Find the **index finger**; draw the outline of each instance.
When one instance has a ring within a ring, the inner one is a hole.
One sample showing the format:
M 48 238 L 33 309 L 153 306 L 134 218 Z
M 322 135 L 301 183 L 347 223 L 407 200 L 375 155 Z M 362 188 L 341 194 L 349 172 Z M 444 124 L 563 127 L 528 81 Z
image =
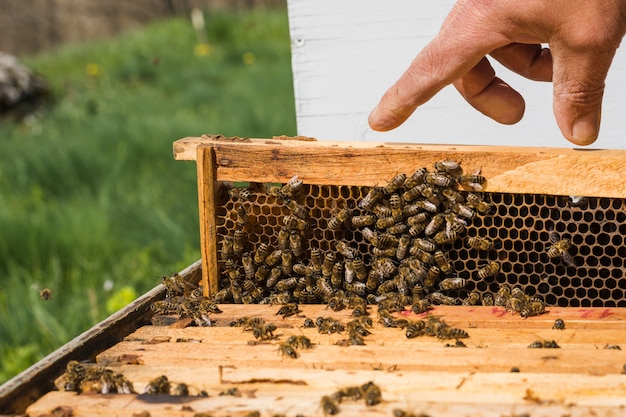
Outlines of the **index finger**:
M 446 20 L 437 36 L 417 55 L 408 68 L 384 95 L 369 117 L 369 124 L 372 129 L 380 131 L 390 130 L 402 124 L 415 110 L 419 106 L 425 103 L 444 87 L 466 73 L 491 51 L 511 41 L 493 31 L 488 32 L 481 28 L 490 26 L 483 23 L 484 17 L 475 11 L 464 10 L 461 12 L 455 7 Z

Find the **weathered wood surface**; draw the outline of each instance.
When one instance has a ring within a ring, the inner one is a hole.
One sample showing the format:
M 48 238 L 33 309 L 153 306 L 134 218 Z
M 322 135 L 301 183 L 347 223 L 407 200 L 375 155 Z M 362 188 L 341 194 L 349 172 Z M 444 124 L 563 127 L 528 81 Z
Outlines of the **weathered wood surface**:
M 484 191 L 529 194 L 574 195 L 601 197 L 626 198 L 626 183 L 622 180 L 626 175 L 626 150 L 587 150 L 564 148 L 540 148 L 504 146 L 479 146 L 341 142 L 265 139 L 250 139 L 246 141 L 213 140 L 210 135 L 199 138 L 185 138 L 174 142 L 174 157 L 178 160 L 196 160 L 196 147 L 201 144 L 210 145 L 214 148 L 217 180 L 222 181 L 286 182 L 295 174 L 307 184 L 370 186 L 381 185 L 398 173 L 409 174 L 424 166 L 431 168 L 434 162 L 442 160 L 453 160 L 461 163 L 467 173 L 479 169 L 488 181 Z
M 0 386 L 0 414 L 22 413 L 28 405 L 47 392 L 54 388 L 54 381 L 65 369 L 68 360 L 93 360 L 99 352 L 113 345 L 147 322 L 145 317 L 152 302 L 164 298 L 165 294 L 165 289 L 161 284 L 153 289 L 66 344 L 16 376 Z M 188 279 L 198 281 L 200 273 L 200 260 L 181 271 L 180 274 Z
M 275 314 L 280 306 L 238 305 L 220 305 L 224 313 L 214 316 L 214 327 L 202 328 L 141 327 L 114 346 L 99 353 L 97 362 L 127 376 L 139 392 L 155 377 L 166 374 L 173 383 L 182 382 L 209 394 L 209 398 L 135 395 L 78 395 L 66 392 L 50 392 L 27 410 L 30 416 L 44 414 L 61 405 L 71 407 L 74 416 L 91 415 L 132 415 L 146 411 L 152 416 L 192 416 L 201 412 L 216 416 L 243 415 L 256 409 L 263 415 L 324 415 L 319 399 L 342 388 L 373 381 L 382 388 L 383 403 L 368 408 L 363 401 L 347 400 L 340 404 L 342 415 L 391 415 L 394 408 L 436 416 L 507 416 L 527 413 L 533 416 L 583 415 L 618 416 L 626 405 L 626 375 L 622 373 L 626 360 L 626 310 L 616 308 L 552 308 L 544 315 L 523 319 L 496 307 L 437 307 L 430 312 L 442 317 L 451 325 L 466 330 L 471 337 L 464 339 L 467 348 L 445 347 L 450 342 L 429 337 L 405 338 L 403 330 L 383 327 L 376 322 L 364 346 L 337 346 L 335 342 L 347 334 L 319 334 L 316 329 L 302 327 L 305 317 L 331 316 L 346 322 L 350 320 L 350 311 L 333 312 L 319 305 L 302 306 L 300 315 L 283 319 Z M 277 324 L 276 340 L 258 343 L 250 333 L 228 325 L 232 320 L 243 316 L 260 317 Z M 291 335 L 307 335 L 315 345 L 309 350 L 300 349 L 297 360 L 281 355 L 277 346 Z M 561 349 L 528 349 L 528 345 L 537 340 L 556 340 Z M 566 324 L 565 330 L 552 329 L 555 318 L 562 318 Z M 240 396 L 219 396 L 222 391 L 238 387 Z M 605 349 L 606 344 L 621 346 L 625 350 Z M 416 320 L 424 317 L 406 313 L 405 318 Z M 511 372 L 513 367 L 519 368 L 519 373 Z M 377 316 L 372 306 L 372 318 Z

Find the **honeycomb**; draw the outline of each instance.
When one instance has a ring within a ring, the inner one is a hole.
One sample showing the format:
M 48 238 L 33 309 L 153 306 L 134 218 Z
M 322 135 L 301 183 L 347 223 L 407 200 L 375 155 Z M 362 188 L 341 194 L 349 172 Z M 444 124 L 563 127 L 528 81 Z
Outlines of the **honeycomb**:
M 624 270 L 626 226 L 624 200 L 587 197 L 581 199 L 563 196 L 495 193 L 479 193 L 491 206 L 489 213 L 476 216 L 468 222 L 462 237 L 440 247 L 451 262 L 454 275 L 465 279 L 465 286 L 445 293 L 460 302 L 472 292 L 495 294 L 503 284 L 521 287 L 527 295 L 540 297 L 547 306 L 574 307 L 626 307 Z M 301 233 L 303 253 L 294 262 L 310 263 L 311 249 L 318 248 L 322 253 L 337 252 L 336 242 L 345 242 L 357 252 L 369 269 L 375 257 L 373 245 L 363 235 L 362 228 L 352 226 L 349 221 L 336 230 L 328 225 L 340 210 L 347 209 L 358 215 L 359 203 L 371 192 L 369 187 L 312 185 L 302 184 L 297 202 L 309 210 L 306 226 Z M 283 200 L 268 192 L 275 184 L 243 184 L 249 195 L 246 199 L 231 195 L 216 207 L 217 240 L 220 248 L 225 238 L 233 236 L 243 225 L 237 211 L 243 211 L 247 214 L 243 252 L 253 254 L 263 242 L 275 249 L 284 219 L 292 213 Z M 549 257 L 548 251 L 556 239 L 570 239 L 571 245 L 566 256 Z M 471 237 L 491 238 L 495 247 L 487 252 L 469 248 L 467 240 Z M 500 263 L 500 270 L 496 275 L 480 278 L 478 271 L 491 260 Z M 224 275 L 224 263 L 222 258 L 220 288 L 227 286 L 229 281 Z M 238 257 L 234 264 L 242 265 Z

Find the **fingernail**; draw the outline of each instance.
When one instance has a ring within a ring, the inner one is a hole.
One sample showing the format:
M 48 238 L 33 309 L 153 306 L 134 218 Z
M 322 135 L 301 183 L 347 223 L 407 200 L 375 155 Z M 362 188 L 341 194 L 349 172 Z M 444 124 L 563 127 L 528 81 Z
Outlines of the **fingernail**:
M 572 130 L 572 141 L 577 144 L 583 146 L 591 144 L 597 139 L 599 130 L 600 120 L 600 113 L 593 113 L 575 120 Z

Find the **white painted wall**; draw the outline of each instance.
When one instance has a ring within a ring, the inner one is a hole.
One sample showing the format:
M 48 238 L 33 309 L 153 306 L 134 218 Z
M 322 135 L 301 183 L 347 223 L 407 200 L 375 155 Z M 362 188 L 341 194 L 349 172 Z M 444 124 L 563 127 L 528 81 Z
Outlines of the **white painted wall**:
M 498 75 L 519 91 L 526 98 L 526 113 L 522 121 L 512 126 L 501 125 L 482 115 L 467 104 L 451 85 L 418 109 L 401 127 L 389 132 L 374 132 L 367 126 L 367 117 L 382 95 L 407 67 L 414 57 L 436 33 L 453 4 L 454 0 L 288 0 L 298 134 L 315 137 L 322 140 L 350 140 L 384 142 L 408 142 L 454 144 L 499 144 L 508 145 L 570 147 L 570 143 L 563 138 L 553 118 L 551 83 L 539 83 L 526 80 L 492 61 Z M 591 147 L 626 149 L 626 115 L 623 96 L 626 91 L 626 52 L 622 48 L 617 54 L 607 80 L 600 137 Z

